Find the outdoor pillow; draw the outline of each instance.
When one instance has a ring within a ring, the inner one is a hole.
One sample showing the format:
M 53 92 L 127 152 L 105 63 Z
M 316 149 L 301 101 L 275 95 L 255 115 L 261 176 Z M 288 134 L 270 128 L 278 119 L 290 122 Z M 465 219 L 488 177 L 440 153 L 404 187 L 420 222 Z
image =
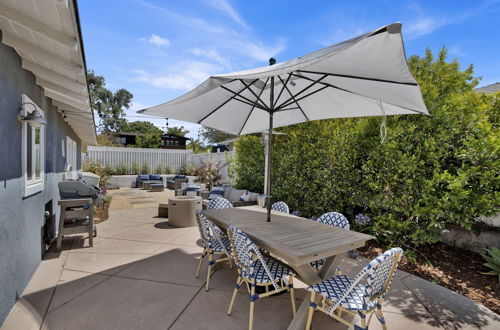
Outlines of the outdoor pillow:
M 175 180 L 167 180 L 167 183 L 175 184 Z
M 211 199 L 219 197 L 223 197 L 224 195 L 224 187 L 215 187 L 210 191 L 209 198 L 210 199 Z
M 173 178 L 176 179 L 182 179 L 187 177 L 184 175 L 177 175 Z
M 161 180 L 161 176 L 160 175 L 152 174 L 150 175 L 149 176 L 150 180 Z
M 257 193 L 249 192 L 250 196 L 250 202 L 256 202 L 257 200 L 258 193 L 257 195 Z
M 241 197 L 245 191 L 246 190 L 243 190 L 233 189 L 230 194 L 229 197 L 229 201 L 233 202 L 235 201 L 239 201 Z
M 226 187 L 225 188 L 224 195 L 223 197 L 228 200 L 229 200 L 229 197 L 232 190 L 234 190 L 234 188 L 228 186 Z
M 145 174 L 146 175 L 142 174 L 139 174 L 138 177 L 138 179 L 142 181 L 149 180 L 149 175 Z
M 246 202 L 250 202 L 251 200 L 251 193 L 248 191 L 246 191 L 241 195 L 240 200 L 241 201 Z

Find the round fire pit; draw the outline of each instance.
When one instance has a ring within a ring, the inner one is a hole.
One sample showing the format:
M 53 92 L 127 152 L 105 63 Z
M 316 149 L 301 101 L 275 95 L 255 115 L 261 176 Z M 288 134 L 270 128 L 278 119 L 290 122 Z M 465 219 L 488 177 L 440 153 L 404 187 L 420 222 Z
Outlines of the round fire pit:
M 177 196 L 169 198 L 169 224 L 176 227 L 189 227 L 197 225 L 196 220 L 195 210 L 202 210 L 202 198 L 198 196 Z

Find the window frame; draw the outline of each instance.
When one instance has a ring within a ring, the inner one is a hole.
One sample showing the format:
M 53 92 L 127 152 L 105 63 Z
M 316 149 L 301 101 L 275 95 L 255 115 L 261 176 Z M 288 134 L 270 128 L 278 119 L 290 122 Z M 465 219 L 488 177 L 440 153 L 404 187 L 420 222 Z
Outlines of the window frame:
M 36 178 L 36 162 L 35 133 L 36 129 L 32 127 L 26 122 L 21 122 L 22 128 L 22 148 L 21 152 L 23 181 L 23 197 L 29 196 L 44 190 L 45 176 L 45 125 L 40 126 L 40 177 Z M 39 111 L 43 114 L 45 113 L 38 105 L 25 94 L 22 94 L 22 100 L 21 115 L 26 116 L 29 110 L 34 105 L 38 111 Z M 27 167 L 28 155 L 28 149 L 27 145 L 28 135 L 28 129 L 31 129 L 31 137 L 32 135 L 31 144 L 31 170 L 33 171 L 32 178 L 28 179 Z

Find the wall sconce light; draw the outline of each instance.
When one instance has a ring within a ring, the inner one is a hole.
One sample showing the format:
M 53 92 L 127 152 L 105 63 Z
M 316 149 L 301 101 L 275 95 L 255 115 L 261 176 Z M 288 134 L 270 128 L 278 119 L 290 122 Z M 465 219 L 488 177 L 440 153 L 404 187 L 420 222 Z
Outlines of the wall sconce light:
M 22 104 L 21 105 L 21 109 L 20 109 L 18 118 L 20 122 L 25 122 L 27 123 L 34 128 L 39 128 L 47 124 L 47 122 L 42 112 L 38 110 L 36 105 L 30 102 L 26 102 Z M 34 110 L 30 112 L 29 112 L 23 108 L 27 105 L 29 105 L 33 106 Z M 23 112 L 28 114 L 24 115 Z

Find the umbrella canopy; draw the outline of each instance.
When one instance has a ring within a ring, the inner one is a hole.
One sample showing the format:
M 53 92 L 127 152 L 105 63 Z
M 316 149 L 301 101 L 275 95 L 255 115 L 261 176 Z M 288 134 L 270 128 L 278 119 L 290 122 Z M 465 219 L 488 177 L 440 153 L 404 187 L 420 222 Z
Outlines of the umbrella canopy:
M 148 115 L 171 118 L 205 125 L 231 134 L 240 135 L 258 132 L 269 128 L 269 110 L 274 111 L 273 126 L 280 127 L 312 120 L 332 118 L 406 114 L 428 114 L 417 83 L 409 70 L 406 60 L 401 33 L 401 24 L 395 23 L 354 38 L 289 61 L 265 67 L 210 77 L 202 84 L 190 92 L 169 102 L 138 111 Z M 273 104 L 269 104 L 273 93 Z
M 144 114 L 197 123 L 236 135 L 248 134 L 313 120 L 337 118 L 413 114 L 428 114 L 418 85 L 407 65 L 401 33 L 401 23 L 394 23 L 357 37 L 282 63 L 274 64 L 275 60 L 270 59 L 270 66 L 249 70 L 213 76 L 187 94 L 168 102 L 139 111 Z M 271 159 L 268 155 L 267 168 L 268 175 L 266 194 L 270 195 L 270 177 Z M 269 137 L 269 154 L 271 153 L 272 133 Z

